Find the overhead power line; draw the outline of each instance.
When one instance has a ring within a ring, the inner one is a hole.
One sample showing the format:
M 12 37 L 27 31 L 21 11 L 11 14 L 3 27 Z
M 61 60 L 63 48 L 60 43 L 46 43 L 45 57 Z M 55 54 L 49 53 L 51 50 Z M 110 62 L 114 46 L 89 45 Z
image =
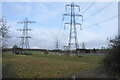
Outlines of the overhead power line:
M 93 2 L 81 13 L 82 15 L 86 12 L 91 8 L 93 7 L 96 2 Z M 95 0 L 95 1 L 96 1 L 97 0 Z
M 116 15 L 111 17 L 110 17 L 101 21 L 96 23 L 84 28 L 84 29 L 93 27 L 100 24 L 104 23 L 113 19 L 119 16 L 120 16 L 120 15 Z
M 96 24 L 96 25 L 99 24 L 106 22 L 115 18 L 119 16 L 118 15 L 114 15 L 116 16 L 113 16 L 104 20 L 97 23 Z
M 116 0 L 114 0 L 114 1 L 106 5 L 100 9 L 96 11 L 96 12 L 92 14 L 92 16 L 98 14 L 96 13 L 100 12 L 114 3 Z
M 94 16 L 98 13 L 102 11 L 111 5 L 116 1 L 118 0 L 114 0 L 114 1 L 110 3 L 99 9 L 94 13 L 90 15 L 92 16 L 90 16 L 84 19 L 84 21 L 88 20 L 89 18 Z
M 89 2 L 86 2 L 82 7 L 84 8 L 81 8 L 81 12 L 82 11 L 86 8 L 89 3 L 90 0 L 87 1 Z

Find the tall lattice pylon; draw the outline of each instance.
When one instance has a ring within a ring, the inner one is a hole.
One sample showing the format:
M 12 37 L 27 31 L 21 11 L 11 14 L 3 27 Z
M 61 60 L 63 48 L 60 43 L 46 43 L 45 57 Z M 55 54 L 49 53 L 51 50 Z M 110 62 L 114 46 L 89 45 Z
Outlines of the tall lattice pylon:
M 55 50 L 59 50 L 59 41 L 57 36 L 57 39 L 55 43 Z
M 65 14 L 63 14 L 63 19 L 64 21 L 64 16 L 69 16 L 70 18 L 70 22 L 64 23 L 64 27 L 65 29 L 65 25 L 68 24 L 70 27 L 70 32 L 68 46 L 68 54 L 69 54 L 71 49 L 71 45 L 75 45 L 75 49 L 78 49 L 79 47 L 78 43 L 77 34 L 76 27 L 77 25 L 80 26 L 81 31 L 82 29 L 81 24 L 82 23 L 76 21 L 76 17 L 78 17 L 82 18 L 81 22 L 83 21 L 83 17 L 84 16 L 80 15 L 79 11 L 80 13 L 80 7 L 77 5 L 73 3 L 75 2 L 70 3 L 72 4 L 67 4 L 65 8 L 66 8 L 66 11 L 70 10 L 70 12 Z M 77 12 L 76 13 L 76 11 L 77 11 Z M 76 52 L 76 54 L 77 54 L 77 53 Z
M 21 31 L 22 31 L 22 36 L 20 37 L 21 39 L 19 47 L 23 49 L 29 49 L 30 48 L 29 43 L 29 38 L 32 38 L 28 35 L 28 31 L 30 31 L 32 30 L 28 28 L 28 24 L 31 23 L 35 23 L 35 21 L 28 21 L 28 19 L 26 17 L 25 20 L 17 23 L 23 24 L 24 24 L 24 25 L 23 29 L 17 29 Z
M 83 41 L 82 45 L 82 49 L 85 49 L 85 43 Z

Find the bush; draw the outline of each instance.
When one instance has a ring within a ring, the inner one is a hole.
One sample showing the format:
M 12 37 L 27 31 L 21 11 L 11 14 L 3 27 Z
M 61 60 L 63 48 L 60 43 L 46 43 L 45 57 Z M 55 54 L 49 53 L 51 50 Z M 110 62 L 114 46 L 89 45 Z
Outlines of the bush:
M 115 39 L 111 39 L 110 42 L 110 46 L 108 54 L 109 53 L 110 54 L 106 55 L 105 59 L 104 57 L 104 66 L 107 71 L 109 76 L 118 77 L 120 77 L 120 35 L 119 37 L 115 37 Z

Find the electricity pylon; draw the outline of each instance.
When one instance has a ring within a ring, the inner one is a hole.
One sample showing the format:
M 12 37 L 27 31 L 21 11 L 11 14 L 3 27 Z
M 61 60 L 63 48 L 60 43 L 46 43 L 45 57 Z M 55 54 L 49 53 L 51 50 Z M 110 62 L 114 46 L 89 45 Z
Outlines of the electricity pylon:
M 65 8 L 67 12 L 70 8 L 70 13 L 63 14 L 63 19 L 64 21 L 64 16 L 69 16 L 70 18 L 70 22 L 64 23 L 64 27 L 65 29 L 65 25 L 68 24 L 70 27 L 70 32 L 68 46 L 68 56 L 70 54 L 71 46 L 72 45 L 74 44 L 75 45 L 75 49 L 78 49 L 79 47 L 78 43 L 77 34 L 76 27 L 77 25 L 81 27 L 80 28 L 82 31 L 81 23 L 78 22 L 76 22 L 76 17 L 78 17 L 82 18 L 81 22 L 83 21 L 83 16 L 79 14 L 80 11 L 80 7 L 72 2 L 71 4 L 67 4 Z M 76 11 L 77 9 L 79 12 L 77 14 Z M 77 52 L 76 53 L 77 55 Z
M 23 29 L 17 29 L 21 31 L 22 31 L 22 35 L 21 38 L 20 36 L 21 40 L 19 47 L 23 49 L 29 49 L 30 48 L 29 44 L 29 40 L 27 39 L 32 38 L 28 35 L 28 31 L 30 31 L 32 30 L 28 28 L 28 24 L 31 23 L 35 23 L 35 21 L 28 21 L 28 19 L 26 17 L 25 20 L 17 23 L 23 24 L 24 24 L 24 25 Z
M 67 46 L 63 46 L 65 52 L 67 50 Z
M 85 45 L 83 41 L 82 45 L 82 49 L 85 49 Z
M 55 49 L 58 50 L 59 50 L 59 42 L 58 37 L 55 43 Z

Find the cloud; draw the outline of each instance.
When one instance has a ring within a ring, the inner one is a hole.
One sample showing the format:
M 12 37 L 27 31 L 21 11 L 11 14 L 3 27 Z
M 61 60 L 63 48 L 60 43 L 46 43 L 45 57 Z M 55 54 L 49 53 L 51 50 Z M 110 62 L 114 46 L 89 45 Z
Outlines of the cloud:
M 21 35 L 23 34 L 19 31 L 16 30 L 23 27 L 24 26 L 16 23 L 16 22 L 20 20 L 23 21 L 22 19 L 23 19 L 27 16 L 29 16 L 28 20 L 29 19 L 37 22 L 28 26 L 33 29 L 32 30 L 29 34 L 32 38 L 30 40 L 29 39 L 31 48 L 51 49 L 54 49 L 54 43 L 56 40 L 59 32 L 59 35 L 61 49 L 63 45 L 68 45 L 69 33 L 69 26 L 65 27 L 68 29 L 64 30 L 63 31 L 63 26 L 58 24 L 62 22 L 61 21 L 62 17 L 58 17 L 62 15 L 62 10 L 64 10 L 63 5 L 64 4 L 60 5 L 62 4 L 57 5 L 58 3 L 38 3 L 18 3 L 20 4 L 13 3 L 15 4 L 14 6 L 12 5 L 12 9 L 9 8 L 11 8 L 9 5 L 5 10 L 9 17 L 9 22 L 11 25 L 11 33 L 12 37 L 10 41 L 11 45 L 11 46 L 15 44 L 19 45 L 20 41 L 20 39 L 16 37 L 22 36 Z M 107 46 L 106 38 L 115 34 L 116 28 L 112 26 L 116 26 L 118 24 L 114 22 L 117 20 L 104 24 L 100 24 L 90 29 L 84 29 L 87 26 L 92 25 L 90 24 L 95 23 L 100 20 L 101 20 L 102 17 L 100 16 L 96 17 L 96 16 L 91 20 L 89 20 L 84 23 L 82 23 L 83 25 L 83 30 L 81 32 L 79 27 L 78 29 L 77 27 L 77 32 L 78 40 L 80 45 L 80 47 L 82 42 L 85 42 L 87 48 L 101 48 L 101 46 Z M 58 29 L 58 26 L 62 27 L 62 30 Z M 106 13 L 104 16 L 105 16 L 108 14 Z M 110 13 L 109 15 L 105 18 L 109 17 Z M 12 11 L 9 12 L 9 10 L 10 10 Z M 9 16 L 14 15 L 11 17 Z M 8 13 L 7 12 L 8 9 Z
M 58 9 L 57 11 L 53 10 L 55 9 L 53 6 L 53 9 L 49 8 L 48 5 L 47 5 L 44 3 L 35 3 L 34 12 L 36 11 L 37 13 L 34 14 L 36 15 L 33 15 L 35 21 L 39 23 L 43 23 L 41 24 L 45 23 L 43 24 L 49 23 L 49 21 L 51 21 L 56 18 L 56 15 L 57 17 L 59 13 L 60 15 L 61 10 Z M 51 3 L 51 5 L 52 5 L 52 4 Z M 58 8 L 59 8 L 59 7 L 58 6 Z
M 29 39 L 29 41 L 31 48 L 35 48 L 36 46 L 36 48 L 45 49 L 53 49 L 55 48 L 54 44 L 55 46 L 55 40 L 56 42 L 58 31 L 60 31 L 56 28 L 52 28 L 50 29 L 43 27 L 38 27 L 40 28 L 35 28 L 31 30 L 33 31 L 29 32 L 29 35 L 33 38 Z M 101 38 L 101 37 L 91 33 L 87 32 L 83 32 L 84 36 L 83 34 L 84 37 L 78 37 L 80 48 L 82 47 L 81 44 L 83 42 L 85 42 L 86 46 L 86 48 L 101 48 L 101 46 L 107 46 L 106 40 L 103 38 Z M 19 45 L 20 43 L 20 39 L 18 37 L 22 35 L 21 32 L 13 30 L 12 33 L 13 36 L 12 37 L 10 40 L 11 46 L 16 44 Z M 63 47 L 61 46 L 68 45 L 68 43 L 69 33 L 64 32 L 66 31 L 61 31 L 59 39 L 60 39 L 60 45 L 61 49 Z
M 50 49 L 54 48 L 54 43 L 56 39 L 58 31 L 59 30 L 55 28 L 51 29 L 49 29 L 40 27 L 36 29 L 35 29 L 30 33 L 32 38 L 31 38 L 30 42 L 31 41 L 30 45 L 31 43 L 31 46 L 37 46 L 41 48 L 45 48 Z M 33 42 L 35 43 L 32 43 Z
M 31 48 L 33 49 L 39 49 L 39 47 L 35 46 L 33 47 Z
M 31 14 L 32 6 L 28 5 L 26 4 L 28 3 L 25 3 L 21 4 L 17 2 L 16 3 L 12 2 L 14 3 L 3 3 L 2 7 L 3 11 L 2 9 L 3 13 L 3 15 L 7 16 L 10 15 L 12 18 L 13 19 L 23 17 L 29 17 L 30 12 Z M 8 14 L 8 13 L 9 13 L 10 14 Z M 13 17 L 13 16 L 14 16 L 15 17 Z
M 2 0 L 2 2 L 72 2 L 73 0 Z M 94 1 L 99 2 L 110 2 L 114 0 L 89 0 L 89 2 L 92 2 Z M 74 0 L 75 3 L 76 2 L 88 2 L 87 0 Z M 117 3 L 119 0 L 116 0 Z
M 102 46 L 103 48 L 103 46 L 107 48 L 108 44 L 108 41 L 106 40 L 88 40 L 90 41 L 86 41 L 85 44 L 86 48 L 89 49 L 90 48 L 91 49 L 96 48 L 101 49 Z

